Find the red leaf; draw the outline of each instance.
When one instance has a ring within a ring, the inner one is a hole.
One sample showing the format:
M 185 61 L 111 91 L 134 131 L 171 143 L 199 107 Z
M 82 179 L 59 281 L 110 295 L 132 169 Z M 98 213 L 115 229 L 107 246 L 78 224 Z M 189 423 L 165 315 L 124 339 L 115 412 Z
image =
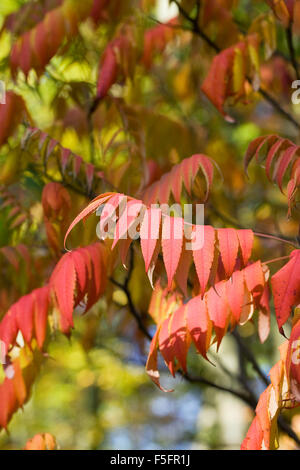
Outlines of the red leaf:
M 76 276 L 74 264 L 71 253 L 67 253 L 60 261 L 53 272 L 50 280 L 50 284 L 55 293 L 58 305 L 62 318 L 62 330 L 64 333 L 68 333 L 70 327 L 73 327 L 74 292 L 76 280 Z
M 19 67 L 27 77 L 30 68 L 35 68 L 38 74 L 42 73 L 45 67 L 53 56 L 57 53 L 58 49 L 65 39 L 69 39 L 77 33 L 79 23 L 89 16 L 91 9 L 89 2 L 82 3 L 81 6 L 77 5 L 75 12 L 73 2 L 64 2 L 56 8 L 48 12 L 37 25 L 22 35 L 13 46 L 10 62 L 13 75 L 15 75 Z
M 226 98 L 228 94 L 228 76 L 233 66 L 234 54 L 235 54 L 233 47 L 224 50 L 220 53 L 215 56 L 210 67 L 208 74 L 205 79 L 203 83 L 201 88 L 208 98 L 216 107 L 220 113 L 229 119 L 229 116 L 226 115 L 224 109 L 224 105 Z
M 261 450 L 262 448 L 263 434 L 260 422 L 257 416 L 253 419 L 253 420 L 245 438 L 241 446 L 241 450 Z
M 288 143 L 287 139 L 283 138 L 279 138 L 271 147 L 269 151 L 268 150 L 268 155 L 266 161 L 266 173 L 269 179 L 271 179 L 270 172 L 272 164 L 274 160 L 277 155 L 277 152 L 282 149 L 281 148 L 283 145 Z
M 190 250 L 186 250 L 185 247 L 182 251 L 178 266 L 175 277 L 178 285 L 181 290 L 186 297 L 188 296 L 187 289 L 187 284 L 189 272 L 192 261 L 192 251 Z
M 150 347 L 149 353 L 147 361 L 146 368 L 147 373 L 151 379 L 160 389 L 161 390 L 165 392 L 170 392 L 173 390 L 168 390 L 163 388 L 160 383 L 160 376 L 157 365 L 158 341 L 159 334 L 160 332 L 160 328 L 158 328 L 151 342 Z
M 43 433 L 45 434 L 36 434 L 33 438 L 28 441 L 27 442 L 24 448 L 24 450 L 31 450 L 29 451 L 36 450 L 56 450 L 57 448 L 55 437 L 48 433 Z
M 240 320 L 244 299 L 244 293 L 245 289 L 244 282 L 244 275 L 242 271 L 235 271 L 232 276 L 232 277 L 226 284 L 226 293 L 229 306 L 233 314 L 234 322 L 238 323 Z
M 114 238 L 112 246 L 112 250 L 114 248 L 118 241 L 124 237 L 128 237 L 131 238 L 130 229 L 133 225 L 141 210 L 143 206 L 143 202 L 136 200 L 130 200 L 126 206 L 122 214 L 120 215 L 115 228 Z
M 262 145 L 264 145 L 266 138 L 265 136 L 260 136 L 251 142 L 249 145 L 244 158 L 244 169 L 247 174 L 248 167 L 256 152 L 258 152 Z
M 215 235 L 215 231 L 213 227 L 209 226 L 203 226 L 204 234 L 204 242 L 203 247 L 199 249 L 193 250 L 193 256 L 199 282 L 201 288 L 201 292 L 202 296 L 204 295 L 210 274 L 211 269 L 214 257 Z M 194 230 L 198 231 L 202 230 L 202 228 L 196 226 Z M 196 240 L 198 238 L 196 234 Z M 199 237 L 201 237 L 201 233 Z
M 295 155 L 299 150 L 300 149 L 296 146 L 291 146 L 285 151 L 278 161 L 278 168 L 275 175 L 274 176 L 279 187 L 282 192 L 282 184 L 283 178 L 286 172 L 289 165 L 293 159 Z
M 111 198 L 112 193 L 105 193 L 95 198 L 73 221 L 69 227 L 66 233 L 64 240 L 64 244 L 66 247 L 66 241 L 68 236 L 71 231 L 80 221 L 84 219 L 89 215 L 94 212 L 105 202 L 109 199 Z
M 177 358 L 184 372 L 188 371 L 187 370 L 186 360 L 188 349 L 187 337 L 186 320 L 185 316 L 186 312 L 185 306 L 182 306 L 174 312 L 170 320 L 170 340 L 172 344 L 172 351 L 173 355 Z
M 225 334 L 229 321 L 229 316 L 230 312 L 229 307 L 226 301 L 226 282 L 220 282 L 214 286 L 216 287 L 211 289 L 206 293 L 207 299 L 207 306 L 210 317 L 213 323 L 216 334 L 217 340 L 217 347 L 219 348 L 221 342 Z
M 236 264 L 236 260 L 238 252 L 239 245 L 239 241 L 238 239 L 236 230 L 229 228 L 222 229 L 218 229 L 217 232 L 219 243 L 219 247 L 223 264 L 225 271 L 226 275 L 229 277 L 232 273 Z
M 159 349 L 172 375 L 175 376 L 175 366 L 174 362 L 175 358 L 173 347 L 173 343 L 172 339 L 170 335 L 170 321 L 171 317 L 169 317 L 163 321 L 160 328 L 158 343 L 159 345 Z
M 176 217 L 164 216 L 162 228 L 162 245 L 163 257 L 168 279 L 168 288 L 170 288 L 172 283 L 173 278 L 176 272 L 180 257 L 182 248 L 183 240 L 183 219 Z
M 197 296 L 190 300 L 187 305 L 186 309 L 187 311 L 186 315 L 187 319 L 187 327 L 193 341 L 197 349 L 204 358 L 207 359 L 207 351 L 209 347 L 211 338 L 212 330 L 212 325 L 207 312 L 206 301 Z
M 275 180 L 282 192 L 283 178 L 287 175 L 289 166 L 291 166 L 290 177 L 288 184 L 288 190 L 289 212 L 290 214 L 292 202 L 294 198 L 296 189 L 300 186 L 300 180 L 296 175 L 298 166 L 300 159 L 300 147 L 295 145 L 291 140 L 277 136 L 279 135 L 271 135 L 260 137 L 251 142 L 248 148 L 245 158 L 245 164 L 246 170 L 248 165 L 253 157 L 255 151 L 256 160 L 261 161 L 266 160 L 266 173 L 269 179 L 270 179 L 271 166 L 273 165 L 273 180 Z M 260 152 L 262 154 L 260 159 L 259 156 Z
M 26 109 L 25 104 L 22 98 L 14 93 L 14 92 L 10 90 L 6 92 L 6 104 L 0 104 L 0 120 L 1 124 L 0 129 L 0 147 L 6 142 L 8 138 L 15 130 L 19 124 L 26 113 Z
M 47 320 L 49 304 L 49 287 L 45 285 L 45 287 L 38 289 L 34 291 L 35 298 L 34 321 L 34 326 L 38 347 L 42 349 L 46 336 Z
M 16 316 L 16 310 L 11 307 L 11 308 L 6 314 L 3 318 L 0 324 L 0 337 L 3 342 L 5 346 L 6 351 L 8 351 L 10 347 L 10 346 L 15 344 L 16 337 L 18 332 L 18 328 Z
M 30 344 L 32 338 L 33 332 L 33 318 L 34 310 L 33 297 L 30 293 L 20 299 L 14 306 L 16 310 L 16 315 L 18 327 L 21 332 L 24 339 L 27 344 Z
M 106 50 L 101 61 L 99 69 L 99 76 L 97 86 L 97 98 L 101 99 L 106 96 L 111 86 L 116 82 L 118 71 L 118 65 L 115 53 L 112 44 Z
M 174 166 L 170 172 L 166 173 L 157 181 L 148 187 L 146 189 L 143 193 L 143 200 L 148 205 L 158 202 L 161 204 L 168 203 L 172 192 L 176 202 L 180 204 L 182 186 L 184 183 L 187 193 L 191 194 L 193 183 L 200 171 L 201 170 L 205 178 L 206 183 L 205 200 L 207 199 L 213 179 L 214 169 L 215 162 L 205 155 L 201 154 L 195 154 Z
M 300 250 L 294 250 L 290 255 L 290 261 L 272 277 L 271 281 L 273 293 L 275 309 L 278 326 L 280 329 L 288 319 L 291 312 L 291 308 L 300 302 Z
M 148 69 L 152 66 L 153 58 L 156 52 L 161 52 L 164 50 L 168 43 L 176 33 L 174 26 L 178 24 L 178 20 L 176 16 L 170 20 L 165 24 L 160 24 L 153 27 L 147 30 L 144 36 L 144 50 L 142 60 L 143 65 Z
M 246 266 L 251 256 L 252 252 L 253 245 L 254 235 L 252 230 L 243 229 L 241 230 L 237 230 L 237 234 L 241 251 L 244 266 Z

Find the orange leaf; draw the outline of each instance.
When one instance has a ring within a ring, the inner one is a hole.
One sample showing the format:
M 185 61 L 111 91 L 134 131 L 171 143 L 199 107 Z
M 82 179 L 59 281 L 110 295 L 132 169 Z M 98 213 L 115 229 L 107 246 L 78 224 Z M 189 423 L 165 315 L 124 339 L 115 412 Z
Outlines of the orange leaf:
M 300 250 L 294 250 L 290 255 L 290 261 L 272 277 L 271 281 L 273 293 L 275 309 L 278 326 L 280 329 L 288 319 L 291 312 L 291 308 L 300 302 L 300 275 L 299 271 L 300 265 Z
M 209 226 L 203 226 L 204 234 L 204 243 L 202 248 L 193 251 L 193 257 L 201 289 L 201 293 L 203 297 L 208 282 L 213 261 L 214 257 L 215 235 L 215 231 L 213 227 Z M 195 230 L 202 230 L 202 228 L 196 226 Z M 196 237 L 197 240 L 197 234 Z
M 183 239 L 183 219 L 178 217 L 174 217 L 164 216 L 162 228 L 162 245 L 163 257 L 168 279 L 168 287 L 170 288 L 175 274 L 177 269 L 182 249 Z
M 238 252 L 239 246 L 239 241 L 237 236 L 237 232 L 234 229 L 229 228 L 225 229 L 218 229 L 217 232 L 221 257 L 225 271 L 227 276 L 231 275 L 234 269 Z
M 212 330 L 212 325 L 207 312 L 206 301 L 197 296 L 190 300 L 187 305 L 187 311 L 186 315 L 187 319 L 187 327 L 193 341 L 197 349 L 204 358 L 207 359 L 207 351 L 209 347 L 211 338 Z

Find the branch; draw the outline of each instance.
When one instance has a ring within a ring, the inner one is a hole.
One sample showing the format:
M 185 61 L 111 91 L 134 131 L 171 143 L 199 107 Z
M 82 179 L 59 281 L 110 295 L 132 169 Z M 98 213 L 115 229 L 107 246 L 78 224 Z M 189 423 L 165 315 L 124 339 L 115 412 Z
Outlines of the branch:
M 223 392 L 229 393 L 243 401 L 248 405 L 254 409 L 255 409 L 256 403 L 257 402 L 253 403 L 253 402 L 249 396 L 244 393 L 234 389 L 217 384 L 205 378 L 201 377 L 196 377 L 190 376 L 187 372 L 185 375 L 182 371 L 178 371 L 178 372 L 184 379 L 190 383 L 195 384 L 199 384 L 206 385 L 220 391 L 225 391 Z
M 196 15 L 195 20 L 198 22 L 200 18 L 201 8 L 201 0 L 196 0 Z
M 129 284 L 133 270 L 134 266 L 134 256 L 133 245 L 131 245 L 130 256 L 130 262 L 127 276 L 125 280 L 124 284 L 120 283 L 113 278 L 109 278 L 111 282 L 122 290 L 126 295 L 130 312 L 135 319 L 140 330 L 151 342 L 152 336 L 148 331 L 142 320 L 142 318 L 140 314 L 135 307 L 129 288 Z
M 258 91 L 263 96 L 265 100 L 269 102 L 275 110 L 290 122 L 299 130 L 300 128 L 300 124 L 294 119 L 292 115 L 282 108 L 280 104 L 266 91 L 260 87 Z
M 142 319 L 139 313 L 136 309 L 132 300 L 131 294 L 130 293 L 128 289 L 122 284 L 118 282 L 112 278 L 108 279 L 115 285 L 121 289 L 125 293 L 127 297 L 128 305 L 130 312 L 135 319 L 140 330 L 147 338 L 150 342 L 152 339 L 152 337 L 143 323 Z
M 292 25 L 290 24 L 286 30 L 286 35 L 287 43 L 289 51 L 290 59 L 295 71 L 296 77 L 298 81 L 300 78 L 297 60 L 296 59 L 296 55 L 294 47 L 293 40 Z
M 256 231 L 252 232 L 258 237 L 266 238 L 269 239 L 282 242 L 283 243 L 285 243 L 297 249 L 298 247 L 299 246 L 280 236 L 277 236 L 260 232 L 254 232 Z
M 248 361 L 252 364 L 253 368 L 257 373 L 267 387 L 270 383 L 270 382 L 267 377 L 262 371 L 259 366 L 251 350 L 247 348 L 247 347 L 241 338 L 237 331 L 233 331 L 232 334 L 236 341 L 239 347 Z

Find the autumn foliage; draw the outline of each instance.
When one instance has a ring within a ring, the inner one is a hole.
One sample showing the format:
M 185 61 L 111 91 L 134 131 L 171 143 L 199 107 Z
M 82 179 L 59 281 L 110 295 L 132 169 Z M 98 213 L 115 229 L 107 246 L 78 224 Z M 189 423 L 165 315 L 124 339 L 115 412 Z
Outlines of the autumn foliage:
M 238 394 L 256 413 L 241 447 L 246 450 L 275 449 L 280 445 L 280 432 L 290 428 L 289 420 L 300 404 L 300 268 L 299 225 L 300 154 L 298 113 L 291 103 L 291 82 L 299 77 L 297 50 L 300 27 L 299 1 L 245 2 L 250 12 L 243 10 L 242 2 L 230 0 L 175 1 L 178 14 L 165 22 L 155 21 L 155 0 L 87 0 L 55 0 L 46 2 L 28 2 L 18 11 L 5 16 L 0 37 L 9 38 L 10 52 L 5 65 L 7 84 L 6 102 L 0 105 L 0 202 L 6 234 L 0 241 L 3 283 L 0 287 L 0 341 L 4 351 L 3 374 L 0 378 L 0 428 L 7 429 L 14 414 L 30 399 L 32 387 L 48 355 L 48 349 L 58 331 L 70 338 L 78 315 L 103 309 L 114 316 L 119 312 L 114 293 L 121 290 L 126 296 L 126 319 L 137 340 L 147 352 L 146 372 L 161 391 L 170 391 L 160 382 L 161 357 L 172 375 L 179 374 L 188 381 L 196 382 L 190 362 L 196 357 L 209 368 L 221 352 L 225 336 L 242 341 L 250 335 L 265 346 L 272 336 L 277 338 L 279 358 L 266 377 L 249 351 L 246 355 L 267 386 L 259 398 L 248 388 Z M 46 432 L 29 439 L 24 449 L 56 450 L 56 439 Z M 188 203 L 193 210 L 190 223 L 177 211 Z M 197 221 L 194 213 L 200 203 L 204 208 L 204 220 Z M 282 52 L 278 32 L 287 39 L 287 51 Z M 257 15 L 248 3 L 262 4 Z M 167 206 L 178 207 L 168 214 Z M 131 281 L 137 264 L 138 275 Z M 272 317 L 278 325 L 272 328 Z

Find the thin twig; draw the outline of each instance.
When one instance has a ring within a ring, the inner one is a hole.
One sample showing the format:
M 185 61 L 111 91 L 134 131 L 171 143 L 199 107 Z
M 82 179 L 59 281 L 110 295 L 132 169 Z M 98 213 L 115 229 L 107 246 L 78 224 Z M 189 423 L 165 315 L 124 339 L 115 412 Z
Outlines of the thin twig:
M 236 330 L 235 329 L 232 333 L 232 334 L 240 348 L 243 352 L 244 355 L 247 359 L 252 365 L 254 370 L 255 370 L 266 386 L 268 386 L 270 382 L 269 381 L 267 377 L 262 371 L 257 362 L 251 350 L 247 348 L 247 347 Z
M 234 389 L 217 384 L 205 378 L 201 377 L 193 377 L 186 373 L 186 374 L 181 371 L 179 371 L 180 375 L 186 380 L 191 383 L 197 384 L 201 384 L 209 386 L 216 389 L 217 390 L 232 394 L 234 396 L 235 396 L 240 399 L 253 408 L 253 404 L 248 396 L 244 394 L 244 393 Z
M 295 248 L 298 248 L 298 244 L 297 246 L 296 244 L 291 242 L 291 241 L 278 236 L 275 236 L 273 235 L 260 232 L 255 232 L 255 231 L 253 232 L 256 236 L 269 239 L 282 242 L 283 243 L 285 243 Z
M 296 59 L 296 53 L 294 47 L 293 40 L 292 25 L 290 24 L 286 30 L 286 36 L 289 52 L 291 62 L 294 68 L 297 80 L 299 80 L 300 78 L 297 60 Z
M 290 122 L 299 130 L 300 129 L 300 125 L 293 117 L 293 116 L 284 109 L 281 106 L 268 92 L 260 87 L 258 91 L 265 99 L 265 100 L 269 102 L 275 110 Z
M 131 295 L 128 289 L 126 289 L 124 285 L 118 282 L 114 279 L 110 277 L 110 281 L 115 285 L 121 289 L 125 293 L 127 297 L 128 305 L 130 312 L 135 319 L 139 328 L 149 340 L 150 341 L 152 340 L 152 336 L 144 325 L 140 315 L 136 309 L 132 300 Z
M 152 340 L 152 336 L 148 331 L 143 322 L 140 314 L 135 307 L 129 288 L 129 284 L 133 270 L 134 266 L 134 252 L 133 247 L 131 244 L 130 255 L 130 261 L 127 275 L 124 284 L 121 283 L 110 277 L 111 282 L 122 290 L 126 295 L 129 309 L 132 315 L 135 319 L 139 328 L 150 341 Z
M 196 14 L 195 21 L 197 21 L 198 22 L 200 17 L 201 9 L 201 0 L 197 0 L 196 3 Z
M 270 260 L 269 260 L 262 262 L 263 265 L 267 264 L 266 265 L 276 262 L 288 259 L 289 258 L 291 257 L 288 255 L 280 257 Z

